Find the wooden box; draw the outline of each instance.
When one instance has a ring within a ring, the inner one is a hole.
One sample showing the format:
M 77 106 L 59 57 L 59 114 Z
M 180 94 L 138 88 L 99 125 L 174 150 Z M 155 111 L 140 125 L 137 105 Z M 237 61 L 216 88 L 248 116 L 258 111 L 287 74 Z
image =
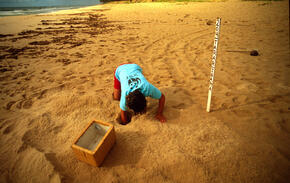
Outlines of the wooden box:
M 90 122 L 80 135 L 74 142 L 72 146 L 74 153 L 78 159 L 91 165 L 96 166 L 100 166 L 104 159 L 107 154 L 113 146 L 115 142 L 116 138 L 115 133 L 114 126 L 108 123 L 100 121 L 95 120 L 91 122 Z

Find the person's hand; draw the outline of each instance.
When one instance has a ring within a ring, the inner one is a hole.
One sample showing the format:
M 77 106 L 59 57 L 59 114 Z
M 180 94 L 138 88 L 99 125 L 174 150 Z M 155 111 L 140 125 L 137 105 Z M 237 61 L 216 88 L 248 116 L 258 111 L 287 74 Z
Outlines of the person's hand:
M 163 123 L 167 121 L 165 117 L 164 118 L 163 114 L 158 114 L 155 116 L 157 120 L 158 119 L 161 123 Z
M 119 124 L 124 125 L 129 124 L 127 123 L 131 122 L 132 114 L 130 112 L 121 110 L 121 111 L 118 118 L 120 118 L 118 120 Z

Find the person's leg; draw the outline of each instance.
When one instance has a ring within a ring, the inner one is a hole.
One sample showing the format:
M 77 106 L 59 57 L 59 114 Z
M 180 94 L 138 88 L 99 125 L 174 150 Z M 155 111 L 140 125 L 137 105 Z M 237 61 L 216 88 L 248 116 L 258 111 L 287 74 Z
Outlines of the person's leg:
M 121 94 L 121 90 L 114 89 L 113 96 L 113 100 L 117 100 L 120 101 Z
M 114 89 L 113 96 L 113 100 L 120 100 L 121 94 L 121 85 L 119 81 L 115 76 L 114 74 Z

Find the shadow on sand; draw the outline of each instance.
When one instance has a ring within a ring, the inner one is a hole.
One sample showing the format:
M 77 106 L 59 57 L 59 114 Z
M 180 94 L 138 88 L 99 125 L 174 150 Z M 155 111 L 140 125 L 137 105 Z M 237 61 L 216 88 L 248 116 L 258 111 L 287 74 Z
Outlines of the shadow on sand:
M 142 156 L 144 148 L 146 145 L 147 137 L 144 135 L 138 132 L 127 131 L 125 132 L 116 133 L 116 143 L 108 154 L 106 158 L 102 164 L 103 167 L 112 167 L 121 165 L 132 164 L 136 164 Z M 138 142 L 138 144 L 137 144 L 133 142 Z

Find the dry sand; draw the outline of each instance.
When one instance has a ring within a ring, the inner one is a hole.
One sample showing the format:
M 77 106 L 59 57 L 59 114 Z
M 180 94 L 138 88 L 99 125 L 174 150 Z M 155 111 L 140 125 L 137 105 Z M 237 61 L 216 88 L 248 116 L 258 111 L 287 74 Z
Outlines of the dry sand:
M 247 2 L 233 1 L 214 3 L 150 3 L 128 4 L 106 4 L 79 10 L 64 11 L 50 14 L 0 18 L 0 89 L 1 95 L 0 116 L 0 182 L 98 182 L 102 183 L 113 182 L 227 182 L 260 182 L 267 183 L 286 182 L 290 180 L 290 122 L 289 43 L 289 0 L 275 2 Z M 132 122 L 125 126 L 118 125 L 119 102 L 112 101 L 113 81 L 113 73 L 117 65 L 125 62 L 135 62 L 143 68 L 145 77 L 166 95 L 166 105 L 164 114 L 168 119 L 168 123 L 162 124 L 154 119 L 158 101 L 149 99 L 148 112 L 144 115 L 134 116 Z M 115 125 L 117 142 L 99 169 L 76 160 L 70 145 L 92 119 L 104 120 Z M 215 19 L 222 16 L 222 23 L 211 114 L 206 112 L 206 106 L 215 24 Z M 260 56 L 253 57 L 246 52 L 254 49 L 259 50 Z

